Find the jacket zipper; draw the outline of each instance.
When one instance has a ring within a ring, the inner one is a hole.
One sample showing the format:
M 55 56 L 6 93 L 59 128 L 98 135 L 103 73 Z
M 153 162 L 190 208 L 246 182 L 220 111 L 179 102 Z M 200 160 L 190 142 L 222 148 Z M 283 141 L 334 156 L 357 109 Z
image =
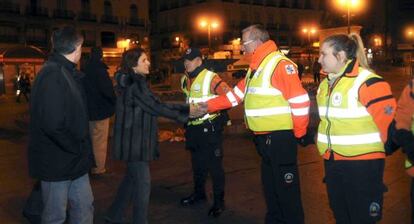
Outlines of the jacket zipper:
M 342 76 L 336 79 L 332 86 L 328 88 L 328 96 L 327 107 L 325 116 L 328 123 L 327 129 L 326 132 L 328 143 L 328 147 L 327 151 L 328 150 L 330 154 L 329 157 L 329 159 L 333 159 L 333 152 L 331 146 L 332 146 L 330 136 L 331 120 L 330 122 L 328 114 L 329 112 L 330 100 L 332 93 L 333 90 L 336 85 L 342 77 Z M 329 87 L 329 82 L 328 85 Z

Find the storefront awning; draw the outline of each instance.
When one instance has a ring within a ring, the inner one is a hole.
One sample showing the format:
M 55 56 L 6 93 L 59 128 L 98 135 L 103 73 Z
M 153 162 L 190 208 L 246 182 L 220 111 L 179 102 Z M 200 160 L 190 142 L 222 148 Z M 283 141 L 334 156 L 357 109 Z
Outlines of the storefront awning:
M 4 49 L 0 49 L 0 63 L 14 63 L 18 64 L 23 63 L 43 63 L 45 60 L 45 55 L 42 50 L 33 46 L 16 46 L 18 47 L 13 47 Z

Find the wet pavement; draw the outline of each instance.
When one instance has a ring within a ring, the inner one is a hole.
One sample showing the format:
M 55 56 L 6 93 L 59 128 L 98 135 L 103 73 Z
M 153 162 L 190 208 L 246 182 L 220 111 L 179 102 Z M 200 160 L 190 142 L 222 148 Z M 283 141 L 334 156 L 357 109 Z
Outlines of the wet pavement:
M 150 223 L 161 224 L 196 224 L 200 223 L 253 224 L 263 223 L 265 207 L 260 178 L 260 160 L 251 141 L 252 137 L 250 133 L 245 131 L 241 119 L 241 109 L 230 112 L 235 124 L 227 130 L 224 145 L 224 164 L 226 175 L 226 193 L 225 200 L 227 210 L 218 218 L 207 218 L 207 212 L 211 203 L 211 182 L 207 183 L 209 202 L 185 209 L 178 204 L 180 199 L 192 192 L 192 183 L 190 155 L 184 148 L 184 142 L 164 142 L 160 144 L 161 159 L 151 163 L 152 189 L 149 218 Z M 24 121 L 27 117 L 27 103 L 16 104 L 12 96 L 3 97 L 0 101 L 0 223 L 27 223 L 21 216 L 21 211 L 34 181 L 28 176 L 26 152 L 27 140 L 27 126 Z M 299 147 L 299 164 L 302 195 L 306 224 L 326 224 L 335 223 L 328 204 L 326 188 L 322 181 L 324 173 L 322 160 L 318 154 L 314 145 L 305 148 Z M 386 159 L 384 182 L 388 188 L 388 192 L 384 194 L 384 211 L 382 224 L 403 224 L 410 223 L 410 213 L 409 192 L 410 178 L 405 174 L 403 165 L 404 155 L 399 152 Z M 108 167 L 110 173 L 98 178 L 91 179 L 95 200 L 95 223 L 104 223 L 103 216 L 112 200 L 123 175 L 124 166 L 122 162 L 108 160 Z M 408 75 L 404 74 L 404 69 L 382 69 L 381 75 L 390 82 L 395 96 L 399 96 L 408 79 Z M 180 126 L 176 124 L 162 120 L 161 129 L 167 129 L 172 130 Z M 305 75 L 304 82 L 311 82 L 310 76 Z M 131 215 L 129 210 L 127 217 Z

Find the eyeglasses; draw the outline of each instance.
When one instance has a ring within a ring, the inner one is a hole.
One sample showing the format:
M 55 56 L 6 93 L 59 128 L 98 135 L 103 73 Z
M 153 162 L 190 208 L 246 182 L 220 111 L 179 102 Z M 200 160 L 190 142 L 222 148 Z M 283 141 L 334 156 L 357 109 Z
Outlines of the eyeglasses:
M 249 40 L 247 41 L 242 43 L 243 46 L 246 46 L 251 43 L 255 41 L 256 40 Z

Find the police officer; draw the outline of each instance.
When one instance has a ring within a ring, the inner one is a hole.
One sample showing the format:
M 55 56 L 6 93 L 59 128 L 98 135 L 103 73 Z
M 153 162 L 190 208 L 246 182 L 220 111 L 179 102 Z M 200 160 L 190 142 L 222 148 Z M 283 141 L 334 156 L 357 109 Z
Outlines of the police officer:
M 228 119 L 225 113 L 218 112 L 204 115 L 196 119 L 190 120 L 186 126 L 186 148 L 191 152 L 194 188 L 194 192 L 189 196 L 182 199 L 180 204 L 187 206 L 206 201 L 205 184 L 208 173 L 211 174 L 213 185 L 214 202 L 208 213 L 209 216 L 218 217 L 224 210 L 224 188 L 225 180 L 222 162 L 223 157 L 222 138 L 223 127 L 226 123 Z M 219 95 L 226 94 L 230 88 L 217 74 L 207 69 L 202 60 L 202 56 L 200 50 L 196 48 L 189 48 L 183 57 L 186 74 L 181 79 L 182 89 L 187 97 L 187 103 L 195 103 L 204 102 Z
M 297 165 L 297 141 L 304 145 L 310 143 L 311 139 L 307 133 L 307 128 L 309 120 L 308 112 L 310 103 L 308 95 L 302 86 L 298 74 L 297 66 L 279 51 L 277 45 L 270 39 L 267 31 L 261 25 L 252 25 L 242 31 L 242 48 L 245 53 L 252 54 L 248 72 L 245 78 L 240 81 L 234 89 L 224 96 L 212 99 L 207 102 L 208 113 L 219 110 L 233 107 L 244 101 L 244 108 L 247 127 L 254 132 L 257 152 L 262 157 L 261 170 L 262 181 L 267 207 L 266 224 L 279 223 L 300 224 L 304 223 L 304 217 L 300 194 L 299 175 Z M 199 107 L 206 107 L 203 103 Z

